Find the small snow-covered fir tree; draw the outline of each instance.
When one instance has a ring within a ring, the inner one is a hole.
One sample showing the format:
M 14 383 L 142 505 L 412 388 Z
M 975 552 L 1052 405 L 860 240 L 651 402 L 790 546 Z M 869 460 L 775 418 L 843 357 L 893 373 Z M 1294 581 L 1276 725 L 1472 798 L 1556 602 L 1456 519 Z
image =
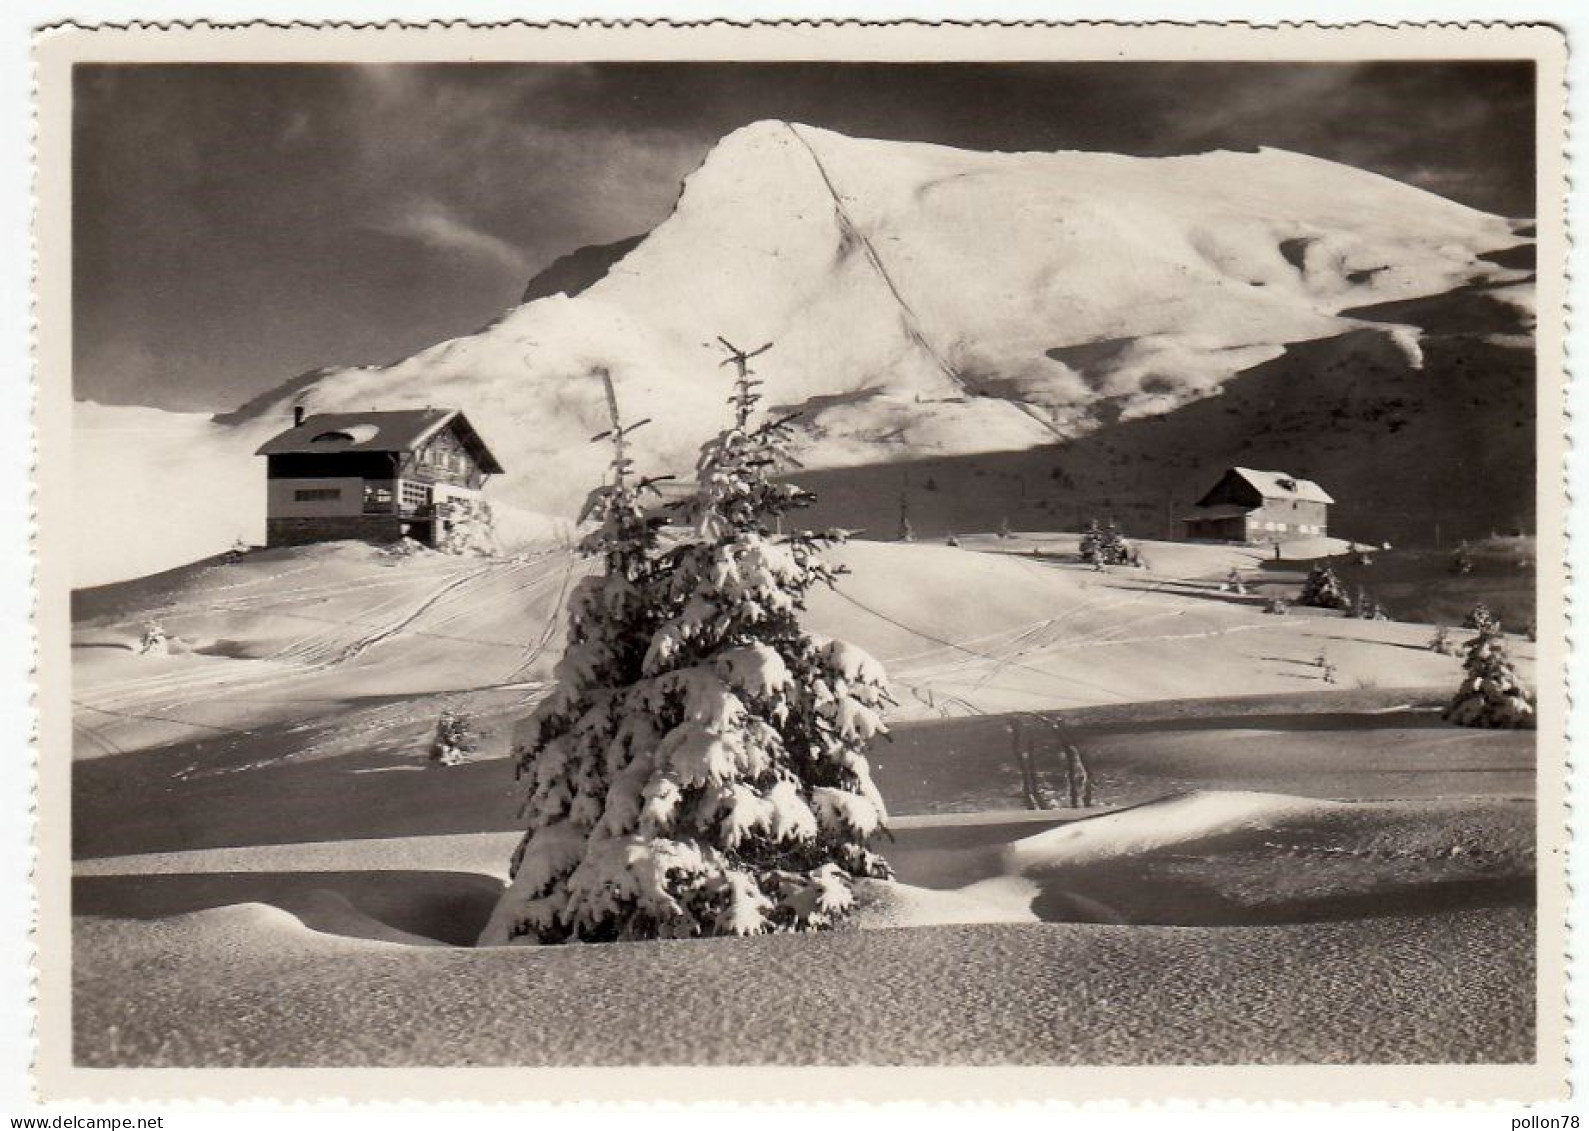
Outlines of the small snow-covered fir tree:
M 827 928 L 849 913 L 853 878 L 888 875 L 887 865 L 866 847 L 886 816 L 863 754 L 891 701 L 880 664 L 850 644 L 813 638 L 799 624 L 807 592 L 837 576 L 820 551 L 839 535 L 774 534 L 778 517 L 810 501 L 806 492 L 776 479 L 791 432 L 788 418 L 750 424 L 757 396 L 745 353 L 729 346 L 737 374 L 734 424 L 706 445 L 697 467 L 697 491 L 684 510 L 694 534 L 663 554 L 648 537 L 631 542 L 645 616 L 616 630 L 603 621 L 599 635 L 625 641 L 626 663 L 578 706 L 557 704 L 586 666 L 576 655 L 559 666 L 560 689 L 532 720 L 521 758 L 533 780 L 529 828 L 514 862 L 514 879 L 481 939 L 484 943 L 585 941 L 736 934 Z M 591 788 L 573 788 L 567 766 L 587 765 Z M 600 621 L 600 608 L 580 615 Z
M 1101 564 L 1102 550 L 1104 539 L 1102 528 L 1096 519 L 1091 519 L 1081 538 L 1079 545 L 1079 556 L 1083 562 L 1096 565 Z
M 1444 713 L 1446 719 L 1460 726 L 1505 729 L 1533 729 L 1537 720 L 1534 697 L 1520 682 L 1499 630 L 1481 630 L 1479 634 L 1464 646 L 1464 675 L 1461 685 Z
M 913 542 L 915 537 L 909 514 L 908 498 L 906 494 L 901 493 L 899 501 L 898 520 L 896 539 L 902 542 Z
M 1450 560 L 1450 572 L 1460 575 L 1472 574 L 1474 564 L 1468 544 L 1465 540 L 1453 551 Z
M 479 739 L 471 717 L 465 712 L 447 709 L 440 714 L 430 748 L 430 761 L 443 766 L 455 766 L 470 762 L 479 748 Z
M 145 622 L 137 650 L 139 655 L 167 655 L 169 651 L 169 637 L 163 626 L 157 621 L 151 619 Z
M 1097 567 L 1127 564 L 1136 564 L 1133 560 L 1133 550 L 1112 520 L 1102 526 L 1093 518 L 1082 536 L 1079 549 L 1082 561 Z
M 1434 635 L 1429 642 L 1428 646 L 1430 650 L 1442 655 L 1453 656 L 1457 655 L 1458 649 L 1451 637 L 1449 631 L 1444 625 L 1437 627 Z
M 501 552 L 495 529 L 495 517 L 489 503 L 482 499 L 452 498 L 438 505 L 439 516 L 444 525 L 444 533 L 437 546 L 438 550 L 452 555 L 493 557 Z
M 1219 592 L 1230 592 L 1240 595 L 1246 595 L 1248 591 L 1238 569 L 1233 567 L 1223 582 L 1219 585 Z
M 1013 537 L 1008 518 L 1007 516 L 1001 518 L 997 533 L 997 537 L 1002 540 L 1006 540 Z
M 1482 633 L 1499 633 L 1501 626 L 1500 621 L 1484 602 L 1477 602 L 1464 619 L 1462 627 Z
M 1106 525 L 1104 531 L 1104 540 L 1101 552 L 1105 564 L 1114 565 L 1128 564 L 1130 556 L 1130 548 L 1115 523 L 1111 520 Z
M 1351 601 L 1340 579 L 1328 565 L 1321 564 L 1312 568 L 1295 603 L 1304 606 L 1344 610 L 1351 606 Z

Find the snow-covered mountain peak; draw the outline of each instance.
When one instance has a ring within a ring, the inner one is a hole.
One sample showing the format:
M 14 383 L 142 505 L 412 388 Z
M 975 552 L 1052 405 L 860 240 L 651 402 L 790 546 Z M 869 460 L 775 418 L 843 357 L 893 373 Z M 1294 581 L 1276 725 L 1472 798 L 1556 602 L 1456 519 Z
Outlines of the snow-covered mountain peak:
M 771 403 L 803 410 L 803 462 L 818 467 L 1042 446 L 1113 420 L 1160 413 L 1217 391 L 1235 375 L 1278 356 L 1292 343 L 1342 335 L 1370 325 L 1342 312 L 1443 293 L 1478 279 L 1503 281 L 1516 275 L 1479 256 L 1517 243 L 1511 223 L 1374 174 L 1279 149 L 1145 159 L 1102 153 L 980 153 L 923 143 L 860 139 L 797 123 L 761 120 L 725 136 L 687 179 L 672 214 L 643 238 L 569 257 L 568 283 L 551 271 L 525 302 L 479 333 L 440 344 L 388 367 L 332 370 L 244 418 L 249 440 L 280 425 L 294 401 L 315 410 L 442 403 L 464 408 L 509 467 L 502 492 L 535 509 L 568 510 L 599 477 L 605 456 L 586 441 L 607 423 L 597 368 L 613 374 L 625 416 L 654 420 L 636 437 L 646 470 L 688 472 L 698 444 L 724 422 L 726 389 L 717 334 L 747 346 L 777 343 L 758 364 Z M 1398 330 L 1398 345 L 1415 357 L 1415 331 Z

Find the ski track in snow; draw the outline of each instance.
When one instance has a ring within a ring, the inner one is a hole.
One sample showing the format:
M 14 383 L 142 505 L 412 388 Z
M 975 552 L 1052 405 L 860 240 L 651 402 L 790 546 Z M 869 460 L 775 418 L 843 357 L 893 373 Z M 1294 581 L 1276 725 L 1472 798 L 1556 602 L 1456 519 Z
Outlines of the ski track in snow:
M 201 730 L 247 733 L 244 728 L 218 726 L 179 717 L 177 712 L 223 693 L 256 692 L 312 677 L 350 663 L 399 636 L 422 636 L 516 649 L 521 655 L 500 685 L 513 686 L 552 639 L 572 568 L 555 555 L 493 562 L 459 573 L 451 562 L 439 581 L 415 595 L 412 575 L 299 587 L 235 602 L 183 606 L 170 620 L 204 611 L 242 611 L 315 620 L 323 626 L 235 672 L 217 673 L 210 664 L 104 684 L 74 702 L 84 712 L 129 720 L 162 722 Z M 491 590 L 494 601 L 547 588 L 556 583 L 559 596 L 542 632 L 532 641 L 483 640 L 470 636 L 429 632 L 430 628 L 452 625 L 485 605 L 478 594 Z M 396 585 L 409 588 L 360 610 L 356 621 L 316 616 L 276 607 L 308 599 L 321 601 Z M 84 737 L 105 752 L 121 752 L 104 727 L 80 718 L 74 725 Z M 406 715 L 385 726 L 361 726 L 361 730 L 385 730 L 413 723 Z M 301 752 L 311 752 L 321 744 L 312 744 Z M 371 624 L 371 614 L 382 614 Z M 377 719 L 382 708 L 372 708 Z
M 280 688 L 352 663 L 396 638 L 420 638 L 512 652 L 477 685 L 454 692 L 541 688 L 526 676 L 556 637 L 568 593 L 582 563 L 566 551 L 471 566 L 418 561 L 388 577 L 363 577 L 184 607 L 183 613 L 222 608 L 257 616 L 304 618 L 316 627 L 262 659 L 231 664 L 199 663 L 159 674 L 109 682 L 85 692 L 80 701 L 79 734 L 105 752 L 114 745 L 116 723 L 102 724 L 93 716 L 117 716 L 209 731 L 249 732 L 181 717 L 188 708 L 224 694 L 234 697 Z M 956 639 L 839 588 L 838 599 L 930 646 L 886 655 L 893 682 L 910 701 L 943 718 L 1021 709 L 1048 710 L 1083 703 L 1129 700 L 1132 696 L 1081 675 L 1084 653 L 1098 649 L 1175 644 L 1257 632 L 1298 632 L 1297 624 L 1268 621 L 1209 622 L 1208 611 L 1184 587 L 1208 588 L 1206 578 L 1139 578 L 1107 573 L 1098 587 L 1085 581 L 1058 615 Z M 403 709 L 365 707 L 346 724 L 371 737 L 419 722 L 419 716 Z M 361 595 L 379 598 L 344 620 L 279 606 L 331 602 Z M 502 623 L 488 612 L 492 607 L 533 611 L 528 623 L 518 624 L 523 640 L 480 635 L 479 628 Z M 314 740 L 302 752 L 318 752 L 328 743 Z M 1054 566 L 1031 566 L 1048 574 Z M 317 730 L 313 722 L 295 729 Z
M 1170 586 L 1200 583 L 1202 578 L 1165 578 L 1120 597 L 1081 601 L 1058 616 L 954 642 L 908 624 L 841 591 L 838 596 L 859 609 L 936 645 L 918 652 L 890 656 L 884 662 L 894 673 L 894 683 L 909 690 L 915 700 L 949 718 L 942 705 L 954 705 L 975 716 L 990 713 L 974 703 L 976 693 L 997 690 L 1007 694 L 1020 689 L 995 685 L 993 681 L 1011 668 L 1055 682 L 1079 686 L 1125 701 L 1131 697 L 1025 660 L 1053 659 L 1089 648 L 1164 643 L 1229 636 L 1239 632 L 1268 631 L 1282 626 L 1267 624 L 1231 624 L 1196 632 L 1119 636 L 1122 631 L 1156 620 L 1183 618 L 1195 610 L 1189 607 L 1155 611 L 1132 620 L 1117 621 L 1098 629 L 1069 636 L 1054 635 L 1067 623 L 1081 617 L 1135 606 L 1170 591 Z M 962 657 L 933 665 L 932 658 L 956 654 Z M 958 694 L 948 688 L 960 686 Z

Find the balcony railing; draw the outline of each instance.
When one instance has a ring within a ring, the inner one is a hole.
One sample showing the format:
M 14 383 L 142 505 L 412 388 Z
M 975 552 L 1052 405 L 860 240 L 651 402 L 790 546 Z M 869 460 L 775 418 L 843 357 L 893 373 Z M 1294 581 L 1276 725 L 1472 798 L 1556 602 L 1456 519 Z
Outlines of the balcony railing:
M 425 504 L 403 503 L 399 505 L 391 500 L 367 500 L 363 503 L 363 515 L 387 515 L 394 514 L 403 519 L 426 519 L 435 517 L 437 507 L 432 503 Z

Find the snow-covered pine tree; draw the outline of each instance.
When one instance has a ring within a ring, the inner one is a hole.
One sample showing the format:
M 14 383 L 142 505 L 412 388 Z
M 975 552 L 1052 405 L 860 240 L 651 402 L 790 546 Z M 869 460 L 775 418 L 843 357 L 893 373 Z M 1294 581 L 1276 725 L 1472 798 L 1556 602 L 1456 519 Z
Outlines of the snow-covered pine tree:
M 1498 629 L 1484 629 L 1464 646 L 1464 675 L 1461 685 L 1444 713 L 1446 719 L 1460 726 L 1505 729 L 1533 729 L 1538 721 L 1533 695 L 1521 684 Z
M 1104 565 L 1123 565 L 1129 562 L 1131 554 L 1130 548 L 1114 521 L 1110 520 L 1105 527 L 1103 544 L 1101 549 Z
M 163 626 L 157 621 L 152 619 L 145 622 L 137 651 L 141 655 L 167 655 L 169 651 L 169 637 Z
M 1460 575 L 1470 574 L 1473 570 L 1474 565 L 1468 544 L 1465 540 L 1453 551 L 1450 560 L 1450 572 Z
M 1138 564 L 1140 557 L 1128 543 L 1112 520 L 1101 526 L 1096 519 L 1092 519 L 1082 536 L 1079 547 L 1081 560 L 1096 567 L 1127 564 Z
M 555 668 L 556 684 L 516 735 L 516 777 L 527 784 L 520 812 L 528 827 L 509 864 L 513 879 L 481 937 L 482 944 L 571 938 L 571 880 L 604 813 L 610 784 L 609 749 L 621 726 L 635 722 L 624 714 L 624 697 L 644 676 L 644 661 L 652 633 L 672 611 L 662 604 L 657 529 L 662 520 L 647 514 L 643 498 L 656 480 L 635 480 L 626 438 L 647 421 L 622 425 L 609 373 L 597 370 L 605 385 L 613 428 L 592 438 L 612 444 L 611 481 L 591 493 L 579 518 L 596 524 L 578 545 L 579 554 L 598 560 L 598 570 L 575 585 L 567 601 L 567 648 Z
M 870 778 L 864 747 L 883 730 L 882 713 L 891 701 L 880 664 L 852 645 L 813 638 L 799 625 L 806 593 L 837 576 L 820 551 L 839 535 L 773 534 L 779 517 L 811 500 L 804 491 L 776 479 L 791 435 L 789 418 L 750 424 L 758 396 L 747 365 L 753 354 L 728 347 L 737 371 L 734 425 L 706 445 L 697 467 L 697 492 L 685 510 L 695 533 L 658 560 L 651 607 L 668 611 L 649 633 L 637 678 L 615 692 L 591 725 L 590 744 L 601 753 L 606 793 L 552 905 L 541 888 L 533 840 L 482 941 L 592 941 L 821 929 L 848 914 L 852 878 L 888 875 L 887 865 L 865 846 L 884 821 L 885 808 Z
M 1453 656 L 1457 655 L 1457 647 L 1451 639 L 1449 631 L 1444 625 L 1437 627 L 1434 635 L 1427 646 L 1430 650 L 1442 655 Z
M 997 537 L 1002 540 L 1010 539 L 1013 536 L 1007 516 L 1001 518 L 997 533 Z
M 496 535 L 495 516 L 489 503 L 484 500 L 453 498 L 438 506 L 446 530 L 436 548 L 452 555 L 494 557 L 502 552 Z
M 1501 626 L 1500 621 L 1484 602 L 1477 602 L 1464 619 L 1462 627 L 1482 633 L 1499 633 Z
M 1351 602 L 1340 579 L 1328 565 L 1320 564 L 1312 568 L 1295 603 L 1304 606 L 1344 610 L 1350 608 Z
M 1092 518 L 1081 538 L 1079 546 L 1079 556 L 1084 563 L 1097 565 L 1101 563 L 1102 552 L 1104 544 L 1104 533 L 1097 520 Z
M 470 761 L 479 748 L 479 739 L 471 717 L 465 712 L 446 709 L 440 715 L 430 748 L 430 760 L 438 765 L 453 766 L 464 764 Z

